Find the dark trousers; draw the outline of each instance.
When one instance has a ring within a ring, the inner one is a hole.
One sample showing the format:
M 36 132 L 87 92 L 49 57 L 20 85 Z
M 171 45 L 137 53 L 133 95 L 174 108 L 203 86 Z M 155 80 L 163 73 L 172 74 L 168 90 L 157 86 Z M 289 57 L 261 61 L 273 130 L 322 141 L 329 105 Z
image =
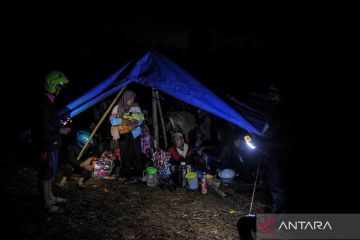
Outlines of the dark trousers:
M 59 150 L 53 150 L 55 151 L 47 152 L 42 152 L 40 158 L 40 162 L 39 167 L 40 167 L 38 176 L 39 178 L 39 180 L 50 180 L 54 179 L 57 172 L 58 166 L 58 160 Z
M 132 177 L 133 176 L 141 176 L 142 174 L 143 165 L 141 159 L 141 145 L 140 136 L 135 139 L 134 139 L 131 132 L 128 133 L 123 135 L 118 139 L 118 143 L 120 150 L 121 155 L 120 172 L 121 177 L 128 178 Z
M 78 173 L 86 180 L 90 179 L 91 175 L 91 172 L 85 169 L 77 167 L 75 168 L 70 164 L 66 163 L 64 167 L 64 176 L 69 180 L 71 177 L 74 171 Z
M 286 209 L 286 187 L 285 170 L 283 160 L 279 155 L 274 155 L 277 157 L 271 157 L 273 158 L 269 160 L 268 165 L 267 173 L 268 183 L 272 198 L 272 213 L 281 213 L 285 211 Z

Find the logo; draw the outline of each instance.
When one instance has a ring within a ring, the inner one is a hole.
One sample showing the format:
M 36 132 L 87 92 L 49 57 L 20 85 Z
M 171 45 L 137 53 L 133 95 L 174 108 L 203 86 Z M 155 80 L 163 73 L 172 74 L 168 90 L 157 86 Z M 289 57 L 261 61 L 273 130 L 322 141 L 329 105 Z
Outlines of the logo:
M 332 228 L 329 221 L 324 222 L 322 221 L 312 221 L 314 222 L 308 221 L 282 221 L 280 225 L 279 230 L 332 230 Z
M 258 224 L 258 228 L 259 228 L 268 233 L 269 233 L 274 236 L 276 233 L 276 231 L 274 230 L 276 226 L 276 220 L 275 216 L 274 216 L 269 219 Z
M 360 221 L 360 214 L 258 214 L 256 218 L 256 224 L 257 228 L 256 235 L 257 239 L 360 239 L 360 228 L 357 226 Z

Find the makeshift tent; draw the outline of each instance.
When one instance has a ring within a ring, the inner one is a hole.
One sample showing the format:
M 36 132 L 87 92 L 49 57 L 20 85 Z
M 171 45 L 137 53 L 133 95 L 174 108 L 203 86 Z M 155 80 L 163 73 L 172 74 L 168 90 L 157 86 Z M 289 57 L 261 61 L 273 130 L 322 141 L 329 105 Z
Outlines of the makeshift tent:
M 253 125 L 260 131 L 263 133 L 267 130 L 269 126 L 268 126 L 267 122 L 272 112 L 274 107 L 274 103 L 271 99 L 269 93 L 259 92 L 248 92 L 241 97 L 235 97 L 228 94 L 224 93 L 223 99 L 232 107 L 240 113 Z
M 58 113 L 64 116 L 71 117 L 75 116 L 89 107 L 97 103 L 106 97 L 118 91 L 123 87 L 131 83 L 136 83 L 157 89 L 169 95 L 189 104 L 213 114 L 228 121 L 249 132 L 260 136 L 263 128 L 258 124 L 253 124 L 245 117 L 238 112 L 179 66 L 157 51 L 149 51 L 141 58 L 136 62 L 131 61 L 108 78 L 86 93 L 82 96 L 68 104 L 68 105 Z

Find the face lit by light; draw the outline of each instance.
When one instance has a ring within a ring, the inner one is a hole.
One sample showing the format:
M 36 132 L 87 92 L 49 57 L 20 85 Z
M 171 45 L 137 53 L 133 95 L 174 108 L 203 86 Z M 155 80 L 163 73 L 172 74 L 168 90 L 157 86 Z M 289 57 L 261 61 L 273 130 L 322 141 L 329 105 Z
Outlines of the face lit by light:
M 174 139 L 175 147 L 180 148 L 183 146 L 184 140 L 181 136 L 178 136 L 174 137 Z
M 128 106 L 132 105 L 133 101 L 134 103 L 134 98 L 129 98 L 131 99 L 128 99 L 126 103 Z
M 63 87 L 63 86 L 59 84 L 59 85 L 56 86 L 56 91 L 55 96 L 58 96 L 60 92 Z

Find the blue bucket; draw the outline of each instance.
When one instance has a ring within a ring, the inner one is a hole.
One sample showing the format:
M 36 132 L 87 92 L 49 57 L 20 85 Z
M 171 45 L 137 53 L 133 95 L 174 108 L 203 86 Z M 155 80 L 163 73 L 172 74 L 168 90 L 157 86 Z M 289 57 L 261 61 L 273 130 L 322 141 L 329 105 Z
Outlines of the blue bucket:
M 197 174 L 194 172 L 190 172 L 186 174 L 185 177 L 186 178 L 188 183 L 189 189 L 193 190 L 197 190 L 198 188 L 199 183 L 198 182 Z

